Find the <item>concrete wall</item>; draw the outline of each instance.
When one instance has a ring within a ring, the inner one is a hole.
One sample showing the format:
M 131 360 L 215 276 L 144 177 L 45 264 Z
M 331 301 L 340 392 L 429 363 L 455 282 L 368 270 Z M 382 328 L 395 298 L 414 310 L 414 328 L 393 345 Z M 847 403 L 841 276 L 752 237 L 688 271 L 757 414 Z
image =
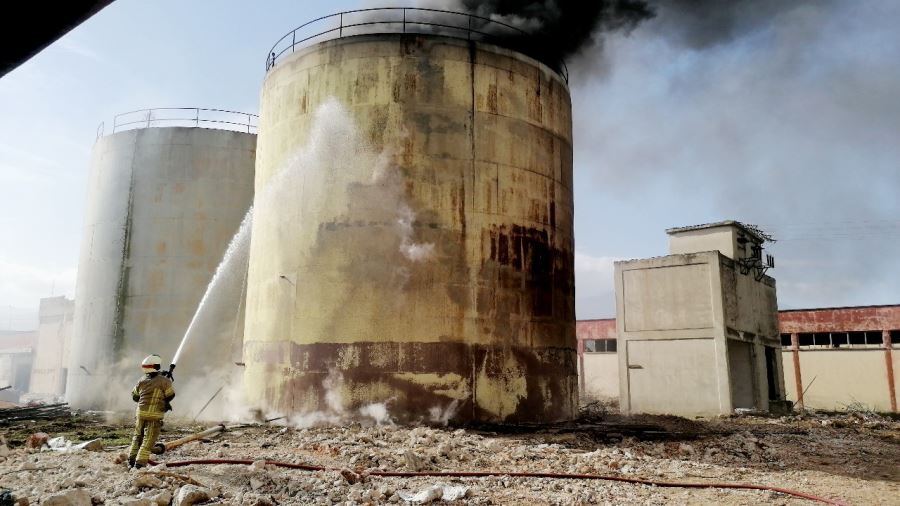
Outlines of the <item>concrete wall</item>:
M 799 354 L 804 390 L 804 406 L 809 409 L 842 410 L 851 404 L 860 403 L 869 409 L 885 412 L 891 411 L 889 392 L 886 377 L 885 352 L 880 349 L 875 348 L 867 350 L 801 350 Z M 794 366 L 791 351 L 786 351 L 781 354 L 786 378 L 794 378 Z M 793 388 L 787 390 L 787 398 L 795 403 L 799 397 Z M 900 371 L 899 353 L 893 353 L 893 368 Z M 900 390 L 900 385 L 895 385 L 896 390 Z
M 897 371 L 900 354 L 896 352 L 898 338 L 889 347 L 883 342 L 880 346 L 860 344 L 833 349 L 819 346 L 807 348 L 799 347 L 796 354 L 800 364 L 800 376 L 798 385 L 794 363 L 794 352 L 792 348 L 784 348 L 777 363 L 784 371 L 777 376 L 784 379 L 780 392 L 793 402 L 797 402 L 800 392 L 809 387 L 804 404 L 809 409 L 841 410 L 858 402 L 870 409 L 892 411 L 896 402 L 896 391 L 900 390 L 900 375 L 890 372 L 887 365 L 889 360 L 893 371 Z M 781 311 L 778 315 L 780 329 L 784 334 L 818 333 L 871 332 L 881 330 L 882 340 L 900 330 L 900 305 L 892 305 Z M 612 368 L 607 361 L 609 354 L 604 355 L 604 362 L 590 360 L 588 353 L 583 353 L 580 382 L 586 386 L 587 395 L 608 390 L 619 381 L 610 378 Z M 608 331 L 616 325 L 615 319 L 578 321 L 576 326 L 579 343 L 587 339 L 606 339 L 615 336 Z M 762 353 L 761 357 L 751 359 L 756 365 L 766 352 L 755 347 L 750 348 L 751 355 Z M 893 396 L 889 386 L 891 377 L 894 383 Z M 728 341 L 735 343 L 738 337 Z
M 625 376 L 628 382 L 628 393 L 621 399 L 627 399 L 627 412 L 640 413 L 690 415 L 714 415 L 731 410 L 731 401 L 727 387 L 723 389 L 720 385 L 721 376 L 717 370 L 716 363 L 722 351 L 715 339 L 689 339 L 685 340 L 630 340 L 625 343 L 625 353 L 620 354 L 626 361 Z
M 39 309 L 39 322 L 31 380 L 30 393 L 57 396 L 65 393 L 68 359 L 74 320 L 74 301 L 62 296 L 41 299 Z
M 139 361 L 149 353 L 158 353 L 167 361 L 172 356 L 227 246 L 252 200 L 256 135 L 214 129 L 173 127 L 131 130 L 102 137 L 94 145 L 76 290 L 75 326 L 68 370 L 67 400 L 75 407 L 130 405 L 127 388 L 107 389 L 109 382 L 124 376 L 126 384 L 139 375 Z M 215 363 L 218 355 L 228 352 L 231 342 L 223 346 L 207 346 L 202 354 L 185 355 L 185 363 L 195 360 L 194 374 L 201 374 L 201 367 Z M 223 321 L 223 328 L 230 329 L 233 322 Z
M 262 90 L 257 189 L 262 188 L 307 143 L 318 107 L 333 97 L 349 110 L 370 147 L 391 156 L 388 170 L 395 181 L 373 182 L 372 166 L 337 166 L 325 176 L 296 189 L 299 198 L 310 203 L 298 215 L 254 215 L 248 294 L 245 353 L 247 395 L 281 411 L 327 409 L 325 382 L 331 368 L 343 373 L 341 395 L 348 408 L 391 398 L 392 415 L 415 418 L 435 407 L 458 406 L 455 421 L 561 420 L 574 416 L 577 400 L 574 312 L 571 108 L 566 83 L 546 66 L 520 54 L 492 46 L 445 37 L 395 34 L 349 37 L 317 44 L 283 59 L 267 76 Z M 434 261 L 415 262 L 401 255 L 402 238 L 397 233 L 397 202 L 403 202 L 415 217 L 411 241 L 434 245 Z M 294 288 L 281 278 L 303 280 Z
M 723 258 L 721 263 L 722 289 L 726 331 L 730 337 L 740 337 L 748 339 L 758 338 L 767 345 L 780 347 L 778 324 L 778 315 L 775 280 L 767 276 L 759 281 L 755 280 L 753 274 L 746 275 L 739 272 L 739 267 L 729 259 Z
M 736 230 L 733 226 L 721 226 L 680 232 L 669 236 L 669 254 L 677 254 L 692 253 L 706 251 L 717 251 L 731 259 L 738 258 L 738 248 Z
M 667 413 L 687 416 L 729 414 L 736 407 L 768 410 L 770 395 L 768 386 L 765 347 L 780 348 L 776 322 L 777 308 L 774 279 L 766 277 L 758 281 L 752 277 L 735 271 L 735 262 L 716 251 L 672 255 L 648 259 L 616 262 L 615 273 L 617 316 L 616 320 L 619 348 L 620 406 L 623 412 Z M 776 399 L 784 397 L 782 370 L 776 366 L 772 372 L 776 390 L 772 395 Z
M 583 400 L 606 400 L 619 399 L 619 381 L 618 358 L 617 353 L 584 353 L 581 370 L 584 378 Z

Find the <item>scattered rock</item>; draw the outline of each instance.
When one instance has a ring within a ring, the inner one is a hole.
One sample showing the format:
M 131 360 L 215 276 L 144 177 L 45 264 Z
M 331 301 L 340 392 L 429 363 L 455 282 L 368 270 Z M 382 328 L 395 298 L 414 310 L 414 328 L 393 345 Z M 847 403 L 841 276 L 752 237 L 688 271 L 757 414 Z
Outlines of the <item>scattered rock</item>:
M 173 505 L 176 506 L 190 506 L 197 503 L 206 501 L 210 499 L 210 494 L 208 489 L 192 485 L 183 485 L 176 493 Z
M 47 443 L 49 439 L 49 434 L 42 432 L 37 432 L 28 437 L 26 441 L 26 447 L 34 449 L 38 449 Z
M 443 484 L 435 484 L 427 487 L 416 492 L 405 491 L 398 491 L 397 493 L 402 500 L 415 504 L 426 504 L 436 500 L 449 501 L 454 501 L 462 499 L 469 495 L 469 487 L 463 486 L 454 486 Z
M 172 493 L 167 490 L 161 490 L 147 495 L 144 497 L 152 501 L 157 505 L 160 506 L 166 506 L 171 502 L 172 498 Z
M 120 502 L 122 506 L 157 506 L 157 503 L 148 499 L 145 498 L 141 499 L 131 499 Z
M 93 440 L 87 441 L 74 446 L 73 449 L 83 449 L 89 451 L 103 451 L 104 446 L 101 439 L 95 439 Z
M 355 484 L 361 481 L 362 477 L 358 474 L 348 469 L 342 469 L 340 472 L 341 476 L 350 484 Z
M 164 483 L 157 477 L 151 474 L 145 473 L 141 473 L 136 476 L 132 482 L 133 486 L 139 489 L 146 488 L 160 488 L 164 486 Z
M 87 491 L 80 489 L 72 489 L 48 497 L 41 502 L 41 506 L 92 506 L 92 500 L 91 496 Z
M 407 449 L 403 454 L 405 465 L 409 471 L 418 472 L 425 468 L 425 463 L 422 458 L 421 458 L 411 451 Z

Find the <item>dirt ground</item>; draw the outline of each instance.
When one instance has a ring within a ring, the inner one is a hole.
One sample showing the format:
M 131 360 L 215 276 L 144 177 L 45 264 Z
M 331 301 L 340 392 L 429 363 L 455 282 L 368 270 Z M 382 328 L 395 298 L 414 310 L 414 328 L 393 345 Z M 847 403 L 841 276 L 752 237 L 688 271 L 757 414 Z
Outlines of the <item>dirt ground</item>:
M 7 446 L 0 448 L 0 487 L 11 490 L 19 504 L 125 504 L 137 505 L 190 504 L 195 501 L 211 504 L 397 504 L 433 501 L 437 504 L 535 504 L 539 505 L 622 504 L 810 504 L 814 502 L 773 492 L 723 489 L 669 488 L 609 481 L 498 476 L 473 478 L 366 476 L 366 470 L 428 471 L 533 471 L 620 476 L 660 481 L 749 483 L 782 487 L 854 504 L 900 504 L 900 421 L 868 413 L 814 414 L 776 418 L 749 416 L 696 420 L 669 417 L 631 417 L 592 413 L 576 423 L 543 427 L 465 428 L 408 427 L 352 424 L 344 427 L 298 428 L 265 424 L 238 426 L 210 439 L 185 445 L 157 458 L 161 464 L 137 472 L 119 463 L 131 430 L 129 424 L 108 422 L 98 415 L 78 415 L 66 420 L 22 422 L 0 427 Z M 78 442 L 100 437 L 104 450 L 65 452 L 25 448 L 28 435 L 40 431 Z M 320 465 L 338 470 L 310 471 L 277 468 L 260 462 L 250 465 L 196 465 L 166 468 L 165 463 L 193 459 L 228 459 L 269 460 Z M 162 439 L 171 440 L 209 427 L 167 420 Z

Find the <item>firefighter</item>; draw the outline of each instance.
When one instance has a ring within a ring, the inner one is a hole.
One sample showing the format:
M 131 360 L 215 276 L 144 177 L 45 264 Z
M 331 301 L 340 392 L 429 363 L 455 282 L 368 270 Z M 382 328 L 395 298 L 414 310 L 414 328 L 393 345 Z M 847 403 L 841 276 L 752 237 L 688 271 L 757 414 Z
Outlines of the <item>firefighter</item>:
M 138 403 L 136 414 L 136 423 L 128 461 L 130 467 L 142 467 L 146 465 L 149 459 L 151 450 L 155 444 L 160 432 L 165 412 L 171 409 L 170 402 L 175 396 L 172 380 L 160 373 L 161 359 L 158 355 L 150 355 L 143 360 L 141 366 L 145 376 L 137 383 L 132 392 L 132 399 Z

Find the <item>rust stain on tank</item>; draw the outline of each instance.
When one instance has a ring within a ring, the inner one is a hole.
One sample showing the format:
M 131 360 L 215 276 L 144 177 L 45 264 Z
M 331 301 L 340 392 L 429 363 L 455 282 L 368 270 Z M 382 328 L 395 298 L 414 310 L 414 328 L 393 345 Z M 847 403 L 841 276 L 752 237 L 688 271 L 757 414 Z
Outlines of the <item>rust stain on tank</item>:
M 167 249 L 167 245 L 166 241 L 158 241 L 156 245 L 155 250 L 158 255 L 164 255 Z
M 314 263 L 287 262 L 295 272 L 309 272 L 308 282 L 321 287 L 319 299 L 273 293 L 267 279 L 248 281 L 248 323 L 261 323 L 246 342 L 247 381 L 253 396 L 286 413 L 326 408 L 324 381 L 332 369 L 343 377 L 340 389 L 348 410 L 389 399 L 392 416 L 415 418 L 455 403 L 459 413 L 453 421 L 550 421 L 571 418 L 577 406 L 577 389 L 571 237 L 571 159 L 568 140 L 554 140 L 568 134 L 566 105 L 549 99 L 566 88 L 526 61 L 478 44 L 428 36 L 385 35 L 374 48 L 362 39 L 328 43 L 310 62 L 320 66 L 318 80 L 285 64 L 269 72 L 263 99 L 267 109 L 288 101 L 282 89 L 309 91 L 314 110 L 317 97 L 335 95 L 345 99 L 373 147 L 393 150 L 396 179 L 389 181 L 390 197 L 364 179 L 324 183 L 322 190 L 329 199 L 328 210 L 305 226 L 301 252 Z M 264 144 L 282 150 L 301 141 L 283 122 L 263 119 Z M 251 263 L 268 270 L 302 244 L 270 240 Z M 434 246 L 429 262 L 410 261 L 403 245 L 411 243 Z M 415 214 L 401 240 L 395 203 L 405 205 Z M 302 126 L 311 119 L 297 116 L 296 110 L 283 113 Z M 277 237 L 275 227 L 265 227 L 259 237 Z M 488 116 L 502 111 L 509 116 L 500 121 Z M 381 79 L 374 94 L 369 79 Z M 382 51 L 395 39 L 398 50 Z
M 203 239 L 198 237 L 187 240 L 188 249 L 192 255 L 201 256 L 205 254 L 205 245 Z
M 532 420 L 535 411 L 547 413 L 548 421 L 566 419 L 575 402 L 574 378 L 566 372 L 572 368 L 576 359 L 574 350 L 549 348 L 535 349 L 514 346 L 500 347 L 453 342 L 419 343 L 375 342 L 298 344 L 286 342 L 252 342 L 245 345 L 245 357 L 284 378 L 284 384 L 266 389 L 265 399 L 277 409 L 288 412 L 328 409 L 328 390 L 322 386 L 331 373 L 339 372 L 344 391 L 350 394 L 343 400 L 349 410 L 366 397 L 364 393 L 374 385 L 383 385 L 396 394 L 391 403 L 392 414 L 397 414 L 399 421 L 415 420 L 435 407 L 446 408 L 455 402 L 459 412 L 454 422 L 463 424 L 474 421 L 514 422 Z M 478 381 L 493 383 L 500 387 L 512 383 L 519 385 L 521 395 L 512 400 L 504 398 L 503 402 L 514 402 L 513 406 L 499 414 L 475 403 L 475 388 Z M 435 391 L 424 379 L 445 377 L 452 387 Z M 545 377 L 545 381 L 523 381 L 538 376 Z M 295 364 L 306 364 L 301 371 Z
M 497 102 L 498 98 L 498 92 L 497 85 L 493 84 L 488 86 L 487 103 L 487 107 L 488 111 L 496 115 L 498 111 L 498 106 Z

